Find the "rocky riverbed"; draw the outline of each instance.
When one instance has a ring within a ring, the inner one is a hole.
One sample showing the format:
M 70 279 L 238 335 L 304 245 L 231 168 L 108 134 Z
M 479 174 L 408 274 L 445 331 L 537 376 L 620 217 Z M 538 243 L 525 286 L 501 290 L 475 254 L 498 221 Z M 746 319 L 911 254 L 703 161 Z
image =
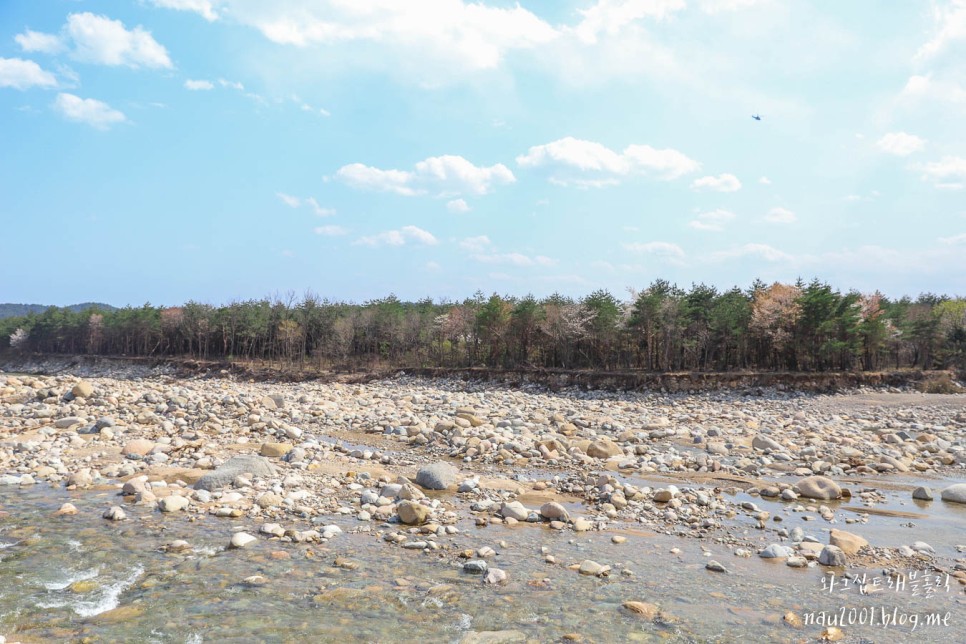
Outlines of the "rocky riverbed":
M 123 639 L 148 632 L 155 641 L 198 641 L 240 637 L 254 626 L 225 607 L 271 622 L 272 610 L 285 617 L 256 639 L 296 640 L 300 633 L 359 641 L 422 639 L 430 634 L 448 641 L 612 641 L 616 639 L 726 641 L 747 636 L 769 641 L 855 640 L 887 641 L 966 637 L 966 396 L 865 392 L 820 396 L 763 390 L 684 394 L 589 392 L 400 377 L 366 384 L 246 382 L 227 377 L 180 379 L 165 374 L 0 375 L 0 584 L 35 586 L 35 591 L 0 594 L 0 634 L 10 641 Z M 896 611 L 951 612 L 946 624 L 876 626 L 814 617 L 849 602 L 868 609 L 880 604 L 884 592 Z M 144 607 L 166 601 L 183 615 L 189 606 L 207 606 L 206 620 L 164 620 Z M 55 581 L 29 577 L 46 560 L 72 572 Z M 81 553 L 131 557 L 125 564 L 91 561 L 74 571 Z M 156 597 L 159 586 L 177 594 L 174 577 L 192 593 Z

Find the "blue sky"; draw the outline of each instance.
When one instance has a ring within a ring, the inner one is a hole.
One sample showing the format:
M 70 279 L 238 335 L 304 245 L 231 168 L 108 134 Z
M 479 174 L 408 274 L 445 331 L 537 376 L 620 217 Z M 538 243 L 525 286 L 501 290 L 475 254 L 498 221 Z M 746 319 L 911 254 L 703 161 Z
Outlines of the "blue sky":
M 4 0 L 0 10 L 0 301 L 64 304 L 95 299 L 113 304 L 223 302 L 310 290 L 326 297 L 359 302 L 388 295 L 461 299 L 476 292 L 584 295 L 602 287 L 621 297 L 662 277 L 686 287 L 698 281 L 722 287 L 817 277 L 841 289 L 880 290 L 890 297 L 927 291 L 966 294 L 966 0 L 902 3 L 756 0 L 556 0 L 552 1 L 372 0 Z

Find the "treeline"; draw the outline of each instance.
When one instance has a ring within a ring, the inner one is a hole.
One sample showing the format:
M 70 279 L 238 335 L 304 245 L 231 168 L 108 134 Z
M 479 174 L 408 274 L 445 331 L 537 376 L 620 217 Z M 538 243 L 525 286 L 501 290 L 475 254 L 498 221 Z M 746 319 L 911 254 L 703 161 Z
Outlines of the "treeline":
M 25 316 L 31 313 L 43 313 L 49 306 L 37 304 L 0 303 L 0 318 Z M 107 311 L 115 310 L 115 307 L 102 303 L 86 302 L 72 305 L 65 307 L 72 311 L 82 311 L 95 308 Z
M 460 302 L 401 301 L 393 295 L 361 304 L 328 301 L 312 294 L 236 302 L 218 307 L 195 302 L 173 307 L 141 306 L 108 311 L 95 308 L 81 311 L 52 307 L 43 312 L 0 320 L 0 350 L 23 352 L 261 360 L 292 367 L 353 368 L 437 366 L 444 367 L 534 367 L 612 370 L 617 369 L 723 371 L 741 369 L 796 371 L 871 370 L 909 367 L 966 369 L 966 299 L 927 294 L 892 301 L 878 293 L 841 292 L 819 281 L 767 285 L 758 281 L 748 288 L 723 291 L 699 283 L 686 291 L 661 279 L 641 291 L 631 291 L 627 300 L 600 289 L 578 300 L 556 294 L 544 299 L 477 294 Z

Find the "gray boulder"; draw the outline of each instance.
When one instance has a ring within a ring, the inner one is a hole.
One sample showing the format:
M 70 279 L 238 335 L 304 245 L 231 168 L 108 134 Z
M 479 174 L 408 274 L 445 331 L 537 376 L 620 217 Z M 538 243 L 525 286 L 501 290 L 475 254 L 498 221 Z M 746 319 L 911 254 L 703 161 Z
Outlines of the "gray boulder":
M 244 474 L 261 477 L 270 477 L 276 475 L 276 469 L 268 460 L 262 457 L 253 455 L 242 455 L 231 458 L 221 466 L 201 477 L 194 487 L 199 490 L 214 491 L 232 483 L 237 476 Z
M 949 502 L 962 503 L 966 504 L 966 483 L 959 483 L 948 487 L 942 490 L 941 495 L 942 500 Z
M 416 483 L 424 488 L 432 490 L 444 490 L 452 486 L 456 485 L 459 472 L 456 468 L 448 463 L 443 462 L 439 462 L 421 468 L 416 475 Z

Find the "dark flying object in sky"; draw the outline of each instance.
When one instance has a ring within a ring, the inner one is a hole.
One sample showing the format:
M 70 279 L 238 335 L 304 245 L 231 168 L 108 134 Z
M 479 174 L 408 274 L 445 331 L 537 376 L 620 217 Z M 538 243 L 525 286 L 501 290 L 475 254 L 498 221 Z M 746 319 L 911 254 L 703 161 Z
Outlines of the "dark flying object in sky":
M 756 114 L 751 116 L 753 117 L 752 118 L 758 121 L 760 121 L 762 120 L 760 116 L 761 115 Z

